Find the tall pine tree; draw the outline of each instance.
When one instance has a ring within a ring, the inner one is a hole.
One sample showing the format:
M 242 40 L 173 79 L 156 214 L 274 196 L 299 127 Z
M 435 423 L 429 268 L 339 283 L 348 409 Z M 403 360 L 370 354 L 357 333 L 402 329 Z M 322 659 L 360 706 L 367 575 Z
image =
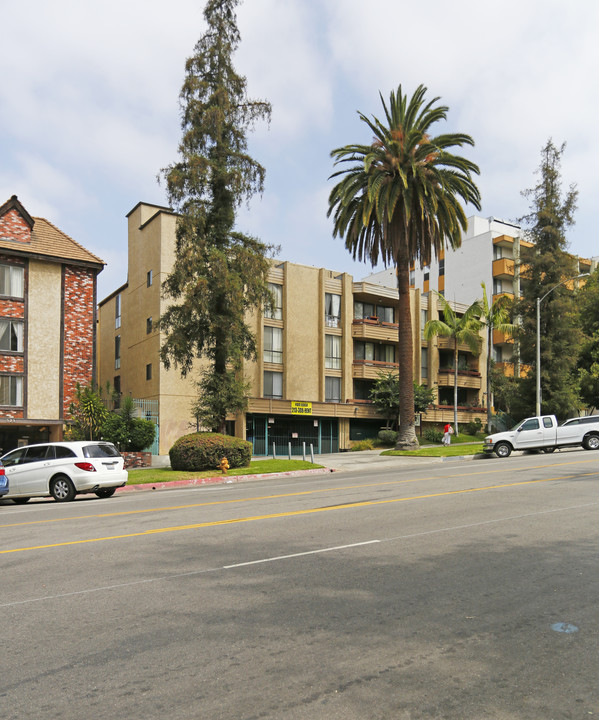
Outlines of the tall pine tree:
M 208 0 L 204 12 L 207 28 L 186 64 L 186 76 L 180 95 L 183 134 L 179 147 L 179 160 L 163 170 L 169 203 L 179 214 L 176 233 L 176 258 L 171 272 L 163 284 L 164 295 L 172 302 L 160 319 L 160 327 L 165 337 L 161 350 L 161 360 L 167 369 L 173 363 L 185 377 L 198 357 L 210 361 L 199 384 L 199 398 L 193 412 L 206 427 L 223 433 L 227 414 L 246 409 L 246 388 L 240 376 L 242 360 L 255 357 L 255 339 L 245 321 L 247 312 L 271 302 L 267 281 L 271 247 L 235 229 L 236 211 L 241 204 L 263 190 L 265 171 L 247 152 L 247 134 L 257 120 L 270 120 L 270 103 L 247 99 L 245 78 L 237 74 L 232 63 L 232 56 L 240 41 L 235 12 L 240 0 Z
M 566 145 L 557 148 L 550 138 L 542 150 L 537 184 L 522 193 L 530 202 L 530 212 L 520 220 L 525 231 L 525 238 L 533 243 L 531 247 L 521 247 L 520 259 L 521 298 L 515 305 L 516 314 L 521 318 L 521 328 L 518 334 L 520 358 L 523 364 L 532 370 L 521 383 L 520 399 L 522 406 L 516 410 L 517 414 L 531 414 L 535 406 L 536 378 L 536 300 L 555 288 L 542 302 L 540 315 L 541 383 L 542 412 L 555 414 L 562 419 L 578 407 L 578 391 L 575 371 L 581 338 L 572 290 L 569 284 L 557 285 L 579 274 L 575 258 L 567 252 L 566 230 L 574 223 L 577 195 L 576 187 L 572 184 L 564 195 L 561 185 L 561 159 Z

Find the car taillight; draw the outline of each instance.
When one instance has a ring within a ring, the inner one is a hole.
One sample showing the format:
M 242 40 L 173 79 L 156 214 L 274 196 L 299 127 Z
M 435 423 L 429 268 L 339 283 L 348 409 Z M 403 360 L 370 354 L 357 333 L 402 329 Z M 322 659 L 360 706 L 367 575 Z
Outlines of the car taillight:
M 0 466 L 0 476 L 5 475 L 5 470 L 4 466 Z
M 93 472 L 97 471 L 94 465 L 88 462 L 77 462 L 76 461 L 75 466 L 85 471 Z

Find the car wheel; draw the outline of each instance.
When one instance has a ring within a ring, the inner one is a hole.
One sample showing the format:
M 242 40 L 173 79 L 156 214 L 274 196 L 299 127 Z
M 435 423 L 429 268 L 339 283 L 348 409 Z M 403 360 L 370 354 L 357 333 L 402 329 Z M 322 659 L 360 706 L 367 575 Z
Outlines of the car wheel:
M 17 498 L 12 498 L 14 504 L 23 504 L 27 503 L 30 499 L 29 497 L 15 497 Z
M 95 493 L 99 498 L 108 498 L 115 494 L 116 488 L 112 487 L 114 488 L 105 488 L 97 490 Z
M 507 443 L 501 442 L 495 446 L 494 451 L 497 456 L 501 458 L 507 458 L 511 454 L 512 450 L 511 446 Z
M 53 479 L 50 485 L 50 491 L 53 498 L 58 502 L 66 502 L 71 501 L 74 499 L 76 492 L 71 480 L 67 477 L 62 475 Z
M 554 447 L 546 447 L 548 448 L 543 448 L 543 452 L 549 454 L 554 452 L 556 448 Z
M 599 435 L 588 435 L 583 440 L 583 445 L 584 449 L 589 450 L 595 450 L 599 449 Z

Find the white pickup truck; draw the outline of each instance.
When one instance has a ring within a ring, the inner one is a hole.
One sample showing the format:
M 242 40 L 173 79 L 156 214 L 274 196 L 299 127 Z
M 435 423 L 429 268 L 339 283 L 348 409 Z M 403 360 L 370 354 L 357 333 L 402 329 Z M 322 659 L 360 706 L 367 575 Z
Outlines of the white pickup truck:
M 593 416 L 572 418 L 559 427 L 555 415 L 544 415 L 525 419 L 516 425 L 509 431 L 496 433 L 485 437 L 483 451 L 489 454 L 494 452 L 500 458 L 508 457 L 513 450 L 542 450 L 546 452 L 553 452 L 556 448 L 570 446 L 581 446 L 589 451 L 599 449 L 599 415 Z

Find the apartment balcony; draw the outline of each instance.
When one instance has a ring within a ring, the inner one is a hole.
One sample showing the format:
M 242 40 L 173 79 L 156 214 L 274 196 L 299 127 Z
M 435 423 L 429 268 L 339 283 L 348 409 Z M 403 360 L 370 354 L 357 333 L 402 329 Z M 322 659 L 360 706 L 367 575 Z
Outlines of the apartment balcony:
M 464 388 L 477 389 L 481 389 L 481 374 L 477 371 L 458 370 L 458 387 Z M 454 387 L 454 373 L 453 369 L 441 369 L 438 371 L 437 382 L 440 387 L 445 386 Z
M 511 300 L 515 299 L 514 298 L 514 293 L 512 292 L 508 292 L 504 291 L 496 294 L 493 294 L 492 299 L 493 303 L 494 302 L 498 300 L 502 297 L 505 297 Z
M 512 336 L 506 333 L 493 329 L 493 337 L 492 339 L 493 345 L 498 345 L 513 344 L 514 340 Z
M 514 238 L 510 236 L 505 235 L 501 235 L 493 239 L 493 244 L 498 246 L 507 247 L 513 247 L 514 243 Z
M 366 360 L 358 360 L 354 359 L 353 364 L 352 377 L 355 379 L 370 379 L 375 380 L 381 372 L 387 372 L 396 370 L 400 367 L 398 363 L 390 363 L 382 361 Z
M 493 261 L 492 266 L 492 272 L 493 278 L 509 280 L 513 279 L 515 272 L 514 258 L 500 258 Z
M 422 414 L 422 421 L 428 423 L 433 423 L 444 424 L 448 422 L 453 424 L 454 418 L 454 410 L 453 405 L 435 405 L 428 408 L 426 412 Z M 466 423 L 472 421 L 478 417 L 484 425 L 486 422 L 486 408 L 482 407 L 458 406 L 457 410 L 458 422 L 460 424 Z
M 516 367 L 514 362 L 507 361 L 505 362 L 496 362 L 495 367 L 501 370 L 506 377 L 514 377 L 515 373 L 515 367 Z M 533 372 L 533 366 L 522 364 L 520 364 L 519 369 L 519 377 L 525 377 L 530 376 Z
M 439 350 L 449 350 L 453 351 L 455 347 L 453 338 L 441 336 L 437 336 L 437 345 Z M 469 346 L 465 343 L 458 343 L 458 348 L 459 352 L 472 352 Z
M 385 343 L 398 342 L 398 325 L 394 323 L 390 323 L 384 322 L 375 317 L 359 319 L 352 320 L 352 337 L 356 339 L 361 339 L 373 341 L 380 341 Z

